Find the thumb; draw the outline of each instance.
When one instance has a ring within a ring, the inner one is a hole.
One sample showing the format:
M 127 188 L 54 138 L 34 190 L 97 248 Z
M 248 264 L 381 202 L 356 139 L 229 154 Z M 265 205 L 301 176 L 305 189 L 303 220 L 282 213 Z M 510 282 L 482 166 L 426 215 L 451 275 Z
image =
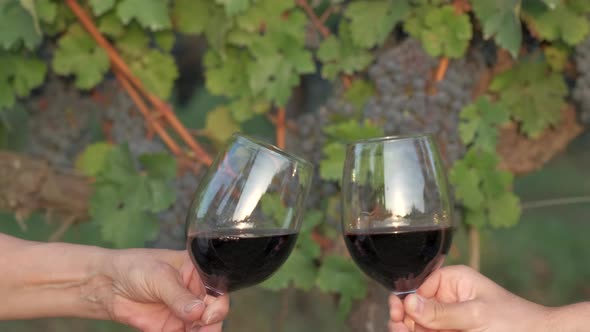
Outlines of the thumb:
M 200 320 L 206 307 L 205 303 L 185 287 L 179 274 L 171 268 L 172 273 L 165 277 L 158 279 L 158 291 L 159 297 L 178 318 L 186 322 L 192 322 Z
M 429 329 L 440 330 L 444 329 L 457 330 L 464 330 L 476 328 L 481 326 L 481 302 L 474 300 L 455 303 L 443 303 L 421 297 L 417 294 L 409 294 L 404 302 L 405 313 L 412 318 L 418 324 Z

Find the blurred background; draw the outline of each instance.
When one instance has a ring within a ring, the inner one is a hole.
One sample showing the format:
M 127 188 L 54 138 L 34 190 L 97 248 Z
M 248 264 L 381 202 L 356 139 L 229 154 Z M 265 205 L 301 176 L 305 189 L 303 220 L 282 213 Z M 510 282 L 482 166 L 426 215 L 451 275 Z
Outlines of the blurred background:
M 437 137 L 456 195 L 456 236 L 446 264 L 470 264 L 507 289 L 530 300 L 552 307 L 590 299 L 590 221 L 590 134 L 583 126 L 590 122 L 590 72 L 589 5 L 567 1 L 531 0 L 498 5 L 492 0 L 473 6 L 471 1 L 220 1 L 146 0 L 146 4 L 135 1 L 77 1 L 145 87 L 139 89 L 120 67 L 109 64 L 114 55 L 101 49 L 84 27 L 69 1 L 40 0 L 27 7 L 28 1 L 0 0 L 0 31 L 5 25 L 18 33 L 0 39 L 0 85 L 0 116 L 0 152 L 14 153 L 44 164 L 59 181 L 56 195 L 48 197 L 26 191 L 30 184 L 12 180 L 0 161 L 0 232 L 37 241 L 55 240 L 117 248 L 140 246 L 177 249 L 185 247 L 184 223 L 190 199 L 206 167 L 205 156 L 212 156 L 234 131 L 255 135 L 313 161 L 318 167 L 307 209 L 321 214 L 321 222 L 309 236 L 321 250 L 319 257 L 308 257 L 314 278 L 308 288 L 297 284 L 297 266 L 290 266 L 291 277 L 280 276 L 271 283 L 234 293 L 224 331 L 385 331 L 387 316 L 387 291 L 361 274 L 346 255 L 339 233 L 339 170 L 343 157 L 331 148 L 358 137 L 429 132 Z M 104 216 L 113 215 L 117 208 L 93 200 L 88 179 L 102 174 L 91 166 L 102 143 L 113 148 L 126 144 L 138 173 L 142 170 L 138 157 L 147 153 L 164 153 L 178 165 L 177 177 L 165 180 L 172 193 L 165 210 L 145 212 L 151 221 L 135 220 L 121 240 L 103 235 Z M 452 172 L 469 152 L 493 155 L 492 170 L 471 169 L 482 178 L 477 190 L 485 194 L 485 180 L 495 174 L 512 174 L 500 193 L 511 198 L 506 214 L 498 217 L 491 202 L 497 197 L 487 196 L 482 206 L 473 207 L 463 201 L 461 175 Z M 75 319 L 44 319 L 27 321 L 0 322 L 0 331 L 129 331 L 119 324 Z M 181 125 L 206 152 L 195 151 L 176 126 L 170 125 L 156 100 L 167 101 Z M 151 120 L 162 124 L 182 149 L 177 155 L 160 135 L 152 133 Z M 557 15 L 570 15 L 572 34 L 552 33 L 558 25 Z M 341 270 L 326 269 L 324 257 L 335 255 L 350 265 Z M 479 208 L 487 216 L 482 223 L 468 217 Z M 9 69 L 20 63 L 31 70 L 25 74 Z M 148 104 L 147 118 L 132 91 Z M 504 30 L 491 23 L 504 17 Z M 17 197 L 18 207 L 8 204 L 10 197 Z M 100 213 L 88 212 L 92 204 Z

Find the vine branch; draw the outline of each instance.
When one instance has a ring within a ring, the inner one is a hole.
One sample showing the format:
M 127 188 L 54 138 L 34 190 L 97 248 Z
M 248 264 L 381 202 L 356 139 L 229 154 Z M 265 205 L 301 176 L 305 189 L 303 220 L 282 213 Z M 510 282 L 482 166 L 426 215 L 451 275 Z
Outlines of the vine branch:
M 278 109 L 276 121 L 276 143 L 279 148 L 284 149 L 286 145 L 286 114 L 285 107 L 279 107 Z
M 196 141 L 176 116 L 169 105 L 154 95 L 148 92 L 140 80 L 134 76 L 129 68 L 118 52 L 100 32 L 92 20 L 80 6 L 76 0 L 66 0 L 67 4 L 83 26 L 95 40 L 107 53 L 118 79 L 132 98 L 154 131 L 160 136 L 176 155 L 182 154 L 182 149 L 175 144 L 169 135 L 165 134 L 166 130 L 154 118 L 163 117 L 176 132 L 180 137 L 192 150 L 193 156 L 207 165 L 212 164 L 212 158 Z M 141 96 L 145 97 L 152 105 L 157 113 L 157 116 L 152 116 L 144 102 L 137 104 L 142 98 Z
M 469 266 L 478 271 L 480 270 L 480 255 L 481 257 L 480 250 L 481 246 L 480 233 L 476 227 L 470 226 L 469 231 Z
M 324 20 L 320 19 L 315 13 L 309 4 L 306 0 L 296 0 L 297 5 L 303 9 L 311 20 L 313 26 L 319 31 L 323 38 L 326 38 L 330 36 L 330 32 L 328 28 L 324 24 L 326 18 L 323 14 Z M 330 10 L 329 7 L 326 11 Z

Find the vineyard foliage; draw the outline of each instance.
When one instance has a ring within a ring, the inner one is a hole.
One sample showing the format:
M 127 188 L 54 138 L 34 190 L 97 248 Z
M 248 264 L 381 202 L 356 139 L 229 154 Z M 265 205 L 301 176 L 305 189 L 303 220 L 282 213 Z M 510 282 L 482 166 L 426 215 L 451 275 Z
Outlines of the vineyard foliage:
M 234 131 L 242 131 L 254 119 L 271 116 L 280 132 L 279 113 L 286 109 L 289 124 L 287 138 L 297 140 L 294 151 L 318 164 L 314 191 L 320 194 L 311 201 L 296 248 L 284 268 L 262 286 L 274 290 L 294 287 L 305 290 L 315 287 L 324 292 L 338 293 L 343 315 L 367 292 L 365 279 L 337 244 L 338 217 L 334 213 L 344 155 L 344 141 L 403 133 L 403 120 L 418 119 L 410 130 L 433 133 L 447 149 L 457 150 L 460 156 L 446 159 L 457 205 L 461 206 L 463 224 L 475 227 L 509 227 L 519 222 L 520 201 L 512 191 L 513 173 L 499 168 L 501 157 L 497 152 L 500 127 L 513 122 L 518 126 L 520 135 L 533 139 L 560 125 L 563 107 L 589 93 L 570 94 L 577 76 L 585 77 L 590 57 L 575 54 L 588 39 L 590 4 L 587 0 L 357 0 L 353 1 L 255 0 L 79 0 L 79 4 L 150 94 L 165 100 L 171 99 L 179 72 L 174 54 L 179 36 L 200 36 L 208 43 L 202 62 L 206 90 L 223 101 L 211 110 L 195 109 L 190 112 L 207 112 L 200 141 L 212 155 Z M 7 114 L 39 95 L 49 80 L 66 80 L 82 98 L 89 98 L 115 79 L 110 52 L 100 45 L 70 8 L 71 1 L 45 0 L 2 0 L 0 10 L 0 135 L 10 131 Z M 182 165 L 159 143 L 145 151 L 134 148 L 149 136 L 90 142 L 72 164 L 78 171 L 92 178 L 93 195 L 88 205 L 92 222 L 98 225 L 102 239 L 117 247 L 141 246 L 158 236 L 161 217 L 178 202 L 191 199 L 178 186 L 177 168 Z M 298 110 L 290 104 L 304 77 L 320 77 L 333 83 L 332 97 L 320 111 Z M 472 90 L 457 86 L 463 69 L 474 67 L 487 80 L 468 74 Z M 407 47 L 420 57 L 406 59 L 395 47 Z M 574 58 L 587 62 L 576 64 L 581 73 L 576 73 Z M 590 112 L 582 106 L 589 104 L 581 103 L 579 115 Z M 199 183 L 197 173 L 190 183 Z M 402 109 L 387 105 L 404 105 Z M 44 111 L 32 108 L 31 113 Z

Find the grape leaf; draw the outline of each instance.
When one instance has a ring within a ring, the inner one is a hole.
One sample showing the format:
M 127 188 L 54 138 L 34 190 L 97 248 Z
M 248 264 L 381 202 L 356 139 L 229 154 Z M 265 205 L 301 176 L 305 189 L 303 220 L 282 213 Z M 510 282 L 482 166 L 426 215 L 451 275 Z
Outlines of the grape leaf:
M 367 290 L 365 279 L 361 273 L 350 260 L 340 256 L 334 255 L 330 255 L 325 258 L 318 274 L 316 284 L 319 289 L 325 292 L 335 292 L 340 295 L 339 310 L 340 315 L 343 319 L 348 313 L 352 307 L 353 301 L 361 299 L 365 297 Z
M 345 149 L 344 142 L 383 136 L 383 129 L 372 124 L 367 120 L 362 125 L 354 120 L 350 120 L 334 124 L 324 127 L 324 132 L 331 137 L 329 141 L 322 150 L 324 157 L 320 164 L 320 175 L 323 179 L 331 181 L 341 181 L 342 171 L 342 167 L 345 157 Z
M 51 0 L 35 0 L 35 6 L 38 17 L 41 21 L 49 24 L 54 23 L 57 16 L 57 7 L 56 3 Z
M 564 98 L 567 94 L 567 87 L 560 73 L 551 72 L 546 63 L 529 61 L 519 63 L 510 69 L 495 76 L 490 86 L 490 90 L 499 94 L 500 101 L 513 117 L 522 123 L 521 130 L 529 136 L 536 137 L 548 127 L 559 123 L 561 119 L 561 109 L 565 104 Z
M 175 194 L 168 182 L 171 174 L 166 169 L 170 167 L 161 165 L 170 163 L 162 157 L 143 157 L 144 167 L 149 170 L 145 175 L 139 174 L 134 165 L 133 159 L 127 146 L 115 146 L 107 153 L 103 166 L 97 175 L 92 198 L 90 204 L 90 214 L 101 228 L 101 232 L 105 240 L 113 242 L 116 247 L 134 247 L 143 246 L 144 242 L 157 236 L 158 226 L 153 214 L 169 207 L 175 201 Z M 158 171 L 149 171 L 151 169 L 155 169 Z
M 239 127 L 238 125 L 231 116 L 231 114 L 228 108 L 221 106 L 219 106 L 207 114 L 206 122 L 205 126 L 205 130 L 208 137 L 214 140 L 218 143 L 223 143 L 231 137 L 233 133 L 239 131 Z
M 459 133 L 462 141 L 465 145 L 472 144 L 476 147 L 480 148 L 485 151 L 495 151 L 498 133 L 497 126 L 501 125 L 509 120 L 509 115 L 507 110 L 500 105 L 491 102 L 488 97 L 483 96 L 477 99 L 474 103 L 467 106 L 460 113 Z
M 250 6 L 246 12 L 236 18 L 237 24 L 239 28 L 248 32 L 259 32 L 263 26 L 266 31 L 282 32 L 285 29 L 293 29 L 298 27 L 290 27 L 285 21 L 283 14 L 287 11 L 295 7 L 295 2 L 290 0 L 258 0 L 255 6 Z M 304 32 L 301 29 L 300 32 Z
M 494 37 L 496 44 L 508 50 L 513 57 L 517 57 L 522 41 L 522 32 L 520 18 L 520 0 L 479 0 L 472 3 L 474 12 L 481 23 L 483 28 L 484 38 Z
M 314 286 L 317 275 L 318 268 L 315 265 L 312 259 L 310 259 L 303 254 L 300 249 L 295 248 L 290 255 L 286 262 L 281 267 L 272 277 L 259 285 L 263 288 L 276 291 L 286 288 L 292 283 L 298 288 L 304 290 L 309 290 Z
M 521 214 L 520 201 L 516 195 L 510 192 L 505 192 L 503 195 L 490 199 L 489 204 L 489 221 L 491 226 L 495 228 L 508 227 L 515 226 L 518 222 Z
M 142 56 L 129 62 L 129 66 L 132 71 L 143 83 L 149 91 L 162 98 L 167 99 L 171 94 L 174 84 L 174 82 L 179 75 L 174 58 L 171 54 L 161 52 L 158 50 L 153 49 L 149 50 L 146 50 Z
M 171 31 L 160 31 L 154 33 L 154 37 L 155 41 L 162 51 L 166 52 L 170 52 L 174 46 L 176 39 L 175 34 Z
M 342 22 L 339 27 L 339 33 L 338 37 L 331 35 L 322 42 L 317 53 L 319 60 L 323 62 L 322 75 L 324 78 L 332 80 L 340 73 L 350 74 L 363 69 L 372 62 L 373 57 L 369 51 L 363 48 L 360 48 L 354 44 L 348 24 Z
M 139 58 L 149 51 L 149 47 L 150 39 L 145 30 L 140 27 L 139 25 L 134 22 L 124 29 L 124 34 L 119 37 L 116 42 L 117 47 L 121 52 L 126 59 L 124 59 L 130 62 L 133 61 L 133 58 Z
M 5 0 L 0 2 L 0 46 L 5 49 L 16 49 L 22 45 L 31 50 L 37 47 L 41 41 L 41 34 L 35 29 L 35 22 L 33 18 L 26 9 L 21 6 L 19 0 Z
M 570 55 L 570 51 L 566 46 L 555 43 L 550 46 L 546 46 L 543 51 L 547 62 L 551 69 L 555 71 L 559 72 L 563 71 L 568 61 Z
M 89 0 L 89 3 L 92 9 L 95 16 L 100 16 L 104 14 L 114 7 L 116 0 Z
M 2 87 L 2 91 L 0 95 L 0 109 L 11 107 L 14 103 L 17 97 L 25 97 L 29 95 L 32 90 L 42 84 L 45 78 L 47 69 L 44 62 L 35 58 L 29 58 L 19 54 L 0 50 L 0 87 Z
M 58 41 L 58 46 L 54 54 L 52 65 L 55 72 L 61 75 L 72 75 L 76 76 L 76 87 L 83 89 L 90 89 L 102 81 L 104 75 L 109 68 L 109 60 L 105 51 L 95 43 L 95 41 L 78 25 L 74 23 L 68 30 Z
M 141 25 L 154 31 L 158 31 L 172 27 L 169 15 L 168 2 L 167 0 L 122 0 L 117 6 L 116 10 L 119 17 L 125 24 L 129 24 L 134 19 Z
M 468 15 L 463 13 L 457 14 L 453 6 L 447 5 L 442 7 L 428 6 L 424 6 L 417 10 L 414 15 L 407 19 L 404 26 L 407 32 L 413 37 L 420 40 L 426 52 L 432 56 L 447 56 L 451 58 L 459 58 L 463 56 L 466 51 L 472 36 L 472 27 Z
M 405 17 L 410 12 L 410 7 L 407 0 L 391 0 L 369 1 L 366 0 L 362 1 L 356 1 L 349 4 L 343 15 L 350 20 L 350 27 L 352 39 L 355 44 L 361 47 L 369 48 L 383 43 L 397 23 Z
M 344 99 L 352 104 L 357 110 L 361 110 L 367 101 L 371 96 L 375 95 L 375 89 L 373 85 L 367 81 L 362 79 L 355 79 L 349 88 L 345 91 L 344 95 Z
M 121 37 L 125 32 L 125 27 L 117 16 L 115 12 L 111 12 L 101 16 L 98 20 L 98 27 L 101 32 L 112 37 Z
M 224 57 L 218 52 L 212 49 L 208 50 L 204 58 L 204 64 L 207 70 L 205 74 L 206 78 L 206 87 L 213 95 L 224 95 L 230 97 L 235 97 L 245 95 L 249 95 L 250 90 L 248 80 L 248 76 L 243 73 L 244 68 L 247 68 L 250 61 L 251 61 L 247 51 L 234 48 L 228 48 Z
M 302 32 L 305 18 L 302 13 L 293 13 L 284 21 L 285 25 L 292 28 L 275 31 L 269 31 L 263 36 L 256 37 L 248 47 L 255 61 L 250 63 L 248 70 L 250 87 L 254 95 L 261 94 L 269 100 L 273 101 L 280 106 L 284 106 L 291 95 L 291 89 L 299 83 L 301 74 L 316 72 L 311 53 L 304 46 L 304 37 L 299 30 L 295 31 L 289 29 L 299 26 Z
M 471 168 L 464 160 L 458 160 L 453 166 L 450 171 L 449 178 L 451 182 L 455 187 L 455 194 L 457 199 L 461 200 L 468 209 L 476 210 L 480 209 L 485 199 L 485 198 L 480 188 L 481 179 L 476 169 Z
M 230 109 L 232 116 L 237 122 L 242 123 L 251 119 L 256 115 L 264 114 L 268 112 L 271 108 L 271 104 L 267 101 L 261 98 L 251 97 L 244 97 L 234 101 L 227 106 Z
M 204 32 L 211 47 L 216 50 L 220 50 L 225 43 L 225 36 L 234 24 L 234 20 L 226 16 L 224 7 L 217 4 L 213 1 L 205 0 L 176 0 L 172 10 L 178 30 L 181 32 L 189 34 L 199 34 Z
M 524 0 L 522 6 L 524 19 L 534 32 L 536 32 L 541 39 L 551 41 L 562 40 L 569 45 L 576 45 L 586 38 L 590 30 L 590 25 L 586 16 L 588 9 L 578 12 L 570 5 L 566 1 L 562 1 L 553 8 L 547 6 L 537 0 Z
M 139 160 L 144 169 L 150 177 L 162 179 L 167 179 L 171 180 L 176 176 L 177 170 L 176 159 L 170 155 L 166 153 L 153 153 L 149 154 L 144 154 L 139 157 Z
M 267 194 L 262 197 L 260 202 L 262 211 L 266 217 L 270 218 L 275 222 L 278 227 L 282 226 L 284 221 L 286 217 L 289 213 L 289 209 L 283 202 L 280 195 L 276 194 Z
M 250 5 L 250 1 L 248 0 L 214 0 L 219 4 L 220 4 L 224 5 L 225 9 L 226 12 L 228 16 L 232 16 L 238 14 L 247 10 Z
M 99 142 L 88 145 L 84 150 L 76 159 L 75 166 L 76 170 L 77 170 L 88 176 L 94 177 L 100 173 L 105 165 L 106 159 L 113 146 L 106 142 Z

